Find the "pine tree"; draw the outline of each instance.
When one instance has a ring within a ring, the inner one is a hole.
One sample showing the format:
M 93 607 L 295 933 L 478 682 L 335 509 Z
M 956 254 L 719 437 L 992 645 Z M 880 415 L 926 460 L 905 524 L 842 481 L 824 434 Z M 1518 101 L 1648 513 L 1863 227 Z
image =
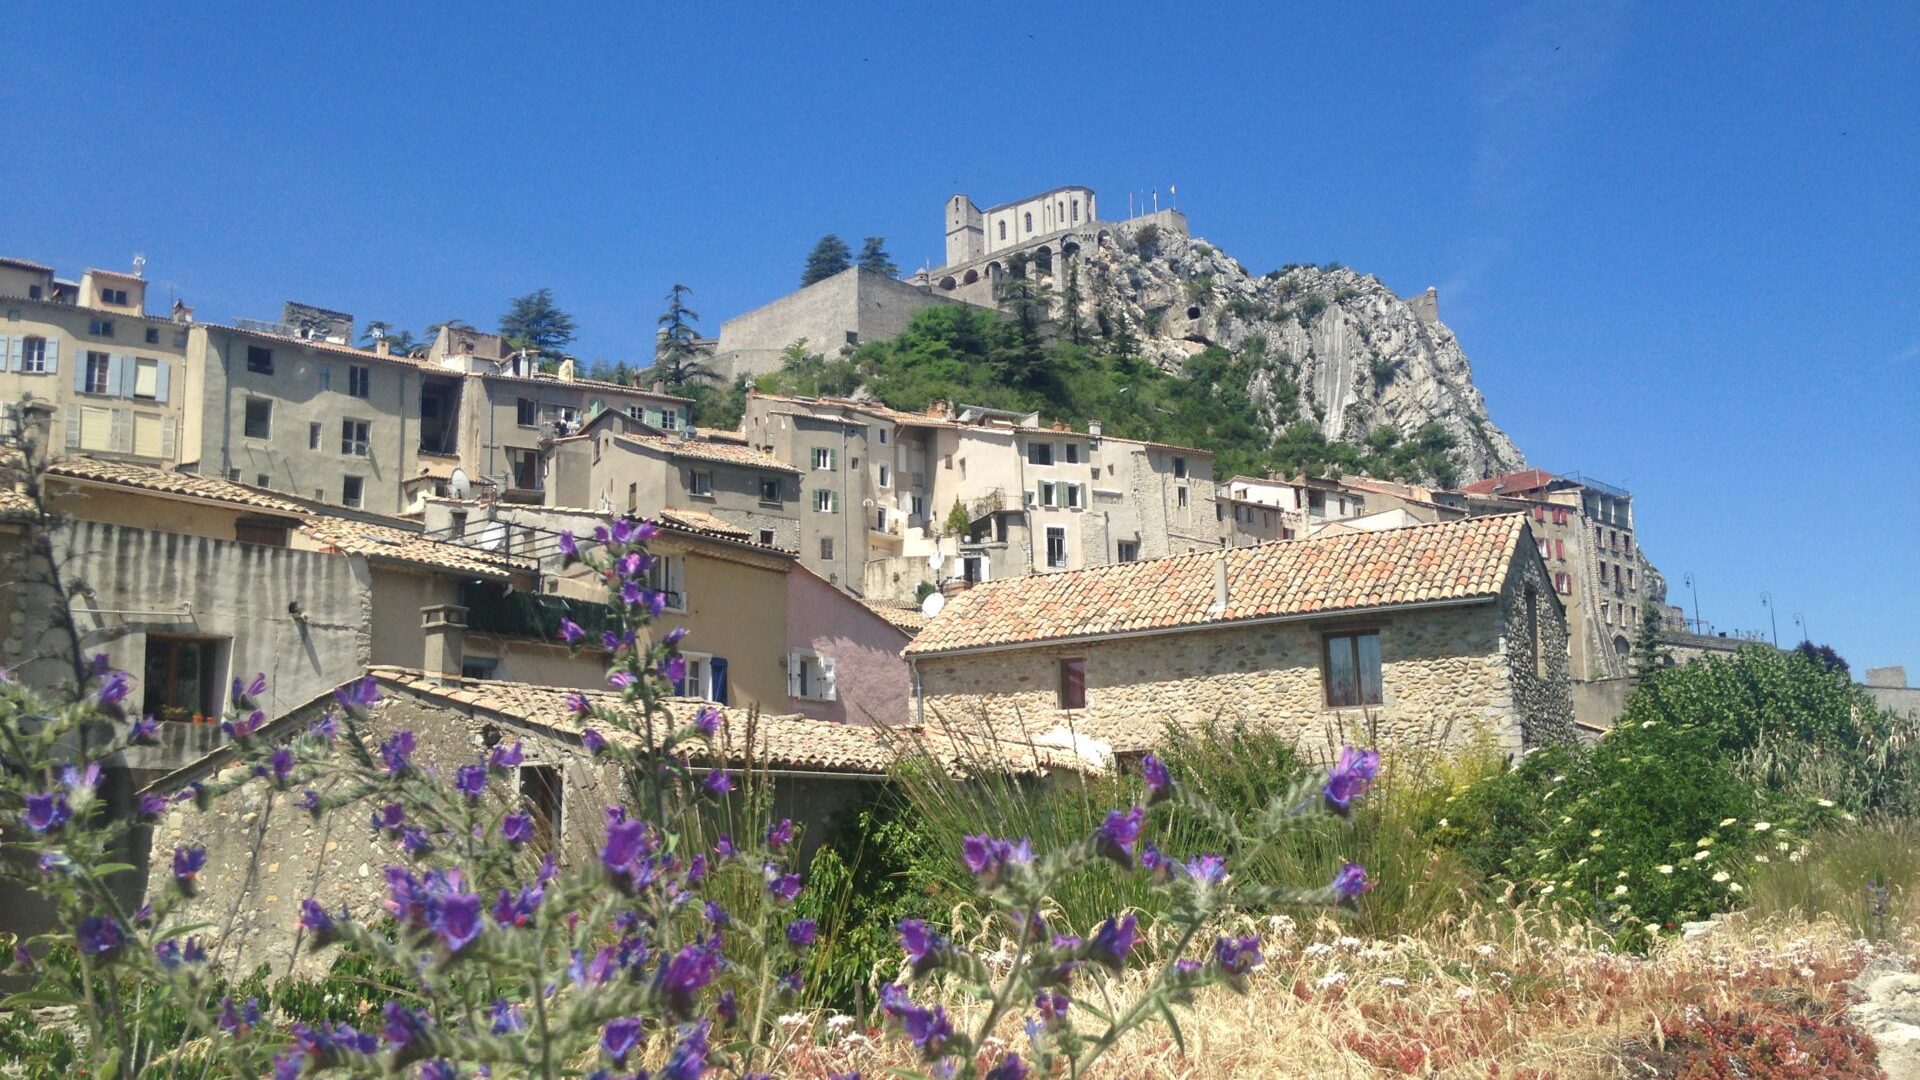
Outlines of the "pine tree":
M 1081 308 L 1083 299 L 1078 280 L 1078 260 L 1068 257 L 1066 281 L 1063 297 L 1063 303 L 1068 341 L 1076 345 L 1083 344 L 1085 336 Z
M 700 316 L 686 305 L 685 298 L 692 291 L 687 286 L 675 283 L 667 296 L 668 308 L 656 319 L 660 328 L 654 364 L 649 373 L 649 381 L 671 393 L 678 393 L 691 382 L 716 380 L 718 375 L 705 366 L 694 324 Z
M 900 272 L 899 267 L 893 263 L 889 255 L 884 249 L 885 237 L 870 236 L 865 238 L 857 263 L 861 269 L 883 274 L 891 278 L 897 278 Z
M 535 291 L 513 299 L 508 312 L 500 318 L 499 334 L 514 348 L 531 350 L 544 361 L 556 362 L 564 357 L 563 348 L 574 340 L 576 327 L 572 317 L 556 305 L 550 288 L 543 287 Z
M 810 285 L 844 271 L 852 265 L 850 248 L 836 235 L 831 233 L 822 237 L 807 258 L 800 283 L 802 287 Z
M 625 386 L 632 386 L 634 382 L 634 371 L 625 360 L 621 360 L 614 367 L 611 373 L 610 381 Z
M 1661 635 L 1661 619 L 1657 605 L 1649 603 L 1644 607 L 1639 632 L 1631 652 L 1632 674 L 1637 678 L 1644 678 L 1660 668 L 1671 665 L 1674 660 Z

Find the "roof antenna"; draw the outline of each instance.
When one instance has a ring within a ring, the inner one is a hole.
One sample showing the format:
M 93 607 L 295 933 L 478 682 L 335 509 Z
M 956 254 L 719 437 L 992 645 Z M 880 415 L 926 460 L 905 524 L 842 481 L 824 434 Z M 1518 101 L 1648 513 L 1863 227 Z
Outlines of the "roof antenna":
M 136 252 L 133 257 L 132 263 L 133 277 L 138 278 L 143 277 L 143 272 L 146 261 L 144 254 Z

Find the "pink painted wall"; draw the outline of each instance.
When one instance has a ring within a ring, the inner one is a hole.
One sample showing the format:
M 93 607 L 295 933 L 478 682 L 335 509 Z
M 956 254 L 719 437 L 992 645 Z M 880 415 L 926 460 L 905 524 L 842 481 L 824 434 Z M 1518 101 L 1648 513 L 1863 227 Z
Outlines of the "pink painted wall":
M 801 648 L 835 660 L 837 700 L 825 701 L 788 697 L 786 709 L 818 719 L 843 722 L 900 724 L 909 721 L 910 673 L 900 653 L 910 640 L 907 634 L 804 567 L 796 564 L 787 573 L 788 652 Z

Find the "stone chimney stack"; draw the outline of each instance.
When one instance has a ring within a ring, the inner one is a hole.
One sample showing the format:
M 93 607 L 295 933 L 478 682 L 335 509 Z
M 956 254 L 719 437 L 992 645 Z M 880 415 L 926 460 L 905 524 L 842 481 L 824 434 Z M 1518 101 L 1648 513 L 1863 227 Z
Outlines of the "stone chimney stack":
M 1096 439 L 1101 437 L 1103 432 L 1103 423 L 1099 420 L 1090 420 L 1088 424 L 1088 432 L 1089 436 Z
M 462 675 L 467 608 L 456 604 L 440 604 L 421 607 L 424 642 L 424 667 L 427 674 L 444 685 L 457 685 Z
M 1230 597 L 1228 563 L 1228 548 L 1221 548 L 1214 559 L 1215 581 L 1215 601 L 1209 608 L 1209 614 L 1218 615 L 1224 613 L 1229 605 Z

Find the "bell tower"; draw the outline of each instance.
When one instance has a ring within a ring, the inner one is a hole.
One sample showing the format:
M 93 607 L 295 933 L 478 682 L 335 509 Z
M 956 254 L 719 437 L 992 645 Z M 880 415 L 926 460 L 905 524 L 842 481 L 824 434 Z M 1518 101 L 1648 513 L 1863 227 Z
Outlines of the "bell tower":
M 981 211 L 966 194 L 955 194 L 948 199 L 946 207 L 946 265 L 951 266 L 979 258 L 985 254 L 985 241 Z

